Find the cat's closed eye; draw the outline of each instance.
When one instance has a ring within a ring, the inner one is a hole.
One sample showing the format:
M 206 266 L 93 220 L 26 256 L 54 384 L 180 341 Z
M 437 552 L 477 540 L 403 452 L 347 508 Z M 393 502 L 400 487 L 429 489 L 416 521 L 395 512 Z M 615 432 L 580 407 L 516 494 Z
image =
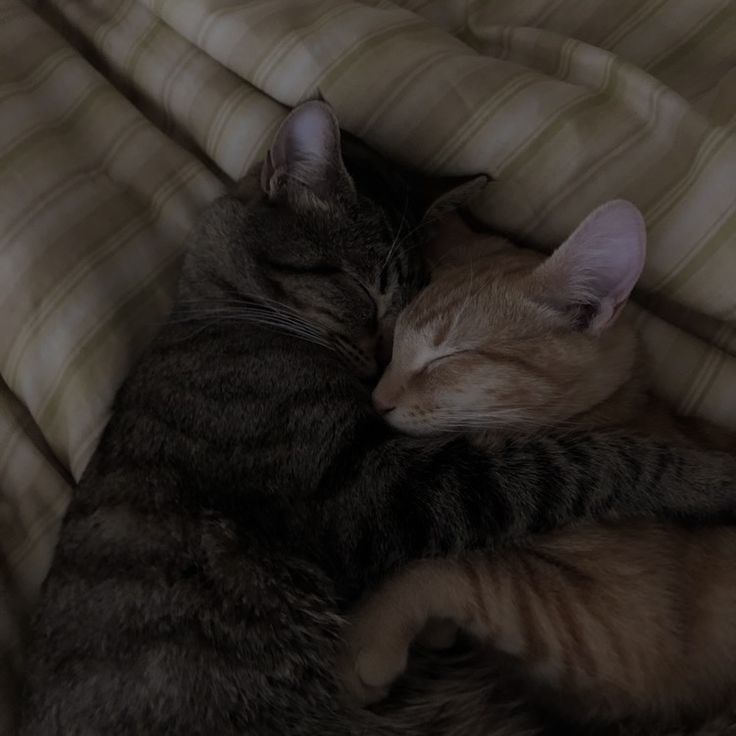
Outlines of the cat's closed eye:
M 262 259 L 262 265 L 269 269 L 280 273 L 296 275 L 301 274 L 331 276 L 341 273 L 341 269 L 337 266 L 329 263 L 319 261 L 315 262 L 299 263 L 290 263 L 282 262 L 271 259 Z
M 433 358 L 423 365 L 419 372 L 430 370 L 444 364 L 446 364 L 452 360 L 464 355 L 470 355 L 474 353 L 474 351 L 469 349 L 459 349 L 444 353 Z

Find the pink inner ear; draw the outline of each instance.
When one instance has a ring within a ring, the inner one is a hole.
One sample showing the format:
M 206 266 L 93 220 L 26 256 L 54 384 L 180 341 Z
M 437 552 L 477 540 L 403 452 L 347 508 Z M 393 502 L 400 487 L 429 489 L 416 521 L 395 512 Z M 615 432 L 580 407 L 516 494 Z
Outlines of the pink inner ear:
M 599 207 L 590 214 L 540 268 L 550 292 L 549 297 L 561 306 L 586 303 L 598 305 L 598 314 L 591 323 L 590 329 L 599 330 L 611 322 L 629 296 L 642 272 L 646 255 L 646 235 L 643 217 L 634 205 L 624 200 L 613 200 Z M 559 289 L 557 294 L 551 292 Z
M 261 173 L 261 184 L 265 193 L 273 195 L 273 176 L 281 173 L 290 174 L 306 186 L 320 190 L 326 172 L 339 156 L 339 131 L 336 120 L 329 106 L 320 101 L 311 101 L 302 104 L 289 113 L 279 128 L 265 159 Z
M 290 143 L 296 155 L 302 154 L 307 157 L 322 156 L 326 155 L 331 146 L 331 133 L 333 125 L 331 116 L 319 102 L 314 106 L 304 105 L 299 114 L 294 116 L 291 127 L 288 132 L 290 136 Z

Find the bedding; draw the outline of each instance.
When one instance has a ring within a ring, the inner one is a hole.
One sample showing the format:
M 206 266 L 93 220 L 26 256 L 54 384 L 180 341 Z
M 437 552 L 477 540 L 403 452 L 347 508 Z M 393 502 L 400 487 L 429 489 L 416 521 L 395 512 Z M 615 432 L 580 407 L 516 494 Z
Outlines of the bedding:
M 649 227 L 649 254 L 638 299 L 637 319 L 655 366 L 655 389 L 679 410 L 736 428 L 736 5 L 730 0 L 530 0 L 524 3 L 457 0 L 52 0 L 0 0 L 0 679 L 0 733 L 11 733 L 24 634 L 33 603 L 51 559 L 60 517 L 105 423 L 115 389 L 168 310 L 188 232 L 202 207 L 262 156 L 272 132 L 291 106 L 319 95 L 333 105 L 343 126 L 389 156 L 429 175 L 489 174 L 494 179 L 472 203 L 475 217 L 536 246 L 551 248 L 589 211 L 606 199 L 623 196 L 641 207 Z

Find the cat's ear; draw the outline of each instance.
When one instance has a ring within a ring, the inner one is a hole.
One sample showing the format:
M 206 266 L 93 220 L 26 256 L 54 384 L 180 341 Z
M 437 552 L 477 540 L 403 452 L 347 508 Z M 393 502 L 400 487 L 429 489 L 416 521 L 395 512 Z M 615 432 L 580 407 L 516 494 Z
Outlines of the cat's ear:
M 296 209 L 322 208 L 333 205 L 342 198 L 355 196 L 354 186 L 342 160 L 339 124 L 330 106 L 320 101 L 309 101 L 298 106 L 284 119 L 275 136 L 261 169 L 261 186 L 265 194 L 273 201 L 285 201 Z
M 425 207 L 424 216 L 425 222 L 432 223 L 438 222 L 464 205 L 482 190 L 491 179 L 485 175 L 478 175 L 462 180 L 459 184 L 457 179 L 449 180 L 453 183 L 448 186 L 446 179 L 428 180 L 424 188 Z
M 643 217 L 634 205 L 624 200 L 613 200 L 595 209 L 535 272 L 535 280 L 540 288 L 543 301 L 569 315 L 577 328 L 597 334 L 613 323 L 629 296 L 643 269 L 646 253 L 646 232 Z
M 465 263 L 467 254 L 465 246 L 475 235 L 458 214 L 458 210 L 465 205 L 486 186 L 490 179 L 487 175 L 479 175 L 460 179 L 456 178 L 444 179 L 434 178 L 425 180 L 419 188 L 420 196 L 422 200 L 423 222 L 428 243 L 424 251 L 425 256 L 429 263 L 434 265 L 454 263 L 458 265 Z

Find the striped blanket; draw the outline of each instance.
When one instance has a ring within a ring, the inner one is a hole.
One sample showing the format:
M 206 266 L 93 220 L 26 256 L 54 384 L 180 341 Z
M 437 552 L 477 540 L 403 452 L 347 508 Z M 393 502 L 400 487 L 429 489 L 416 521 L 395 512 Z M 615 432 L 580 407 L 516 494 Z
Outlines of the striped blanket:
M 475 216 L 491 225 L 547 248 L 560 241 L 589 210 L 609 197 L 626 197 L 642 208 L 649 226 L 650 251 L 639 296 L 639 322 L 654 361 L 657 390 L 681 410 L 736 428 L 736 4 L 731 0 L 108 0 L 0 0 L 0 685 L 0 733 L 9 733 L 27 618 L 50 560 L 61 514 L 103 428 L 116 387 L 169 308 L 185 237 L 202 207 L 259 158 L 287 108 L 318 94 L 333 105 L 343 126 L 392 158 L 434 175 L 487 174 L 495 178 L 475 204 Z

